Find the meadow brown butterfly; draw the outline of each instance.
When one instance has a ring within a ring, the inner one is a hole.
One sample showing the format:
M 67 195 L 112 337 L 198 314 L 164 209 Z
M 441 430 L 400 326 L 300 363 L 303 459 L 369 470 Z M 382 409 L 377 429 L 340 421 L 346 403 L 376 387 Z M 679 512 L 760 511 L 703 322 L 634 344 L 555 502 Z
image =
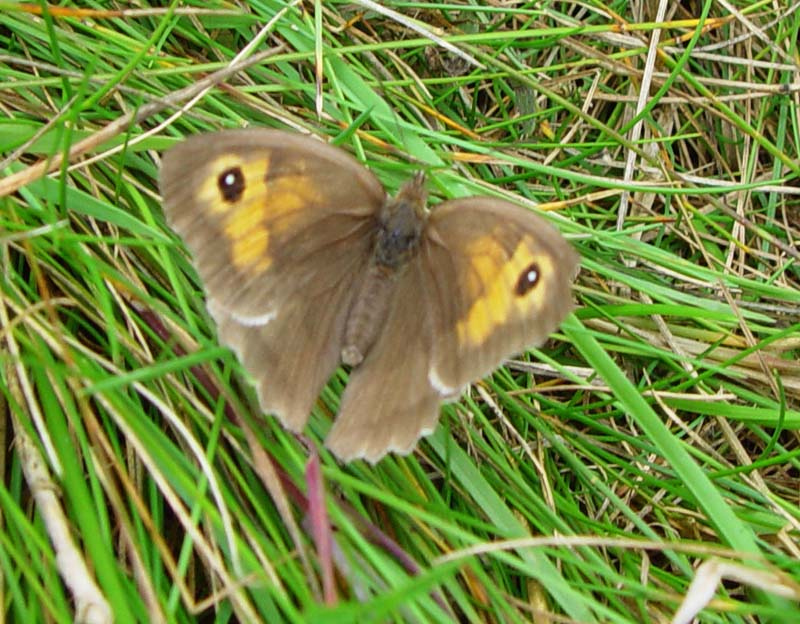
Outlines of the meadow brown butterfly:
M 344 151 L 311 138 L 278 130 L 244 129 L 194 136 L 171 149 L 162 157 L 161 188 L 168 223 L 184 238 L 207 290 L 208 306 L 223 342 L 231 347 L 254 379 L 261 406 L 293 431 L 301 431 L 321 390 L 340 362 L 352 367 L 338 416 L 325 443 L 342 460 L 361 458 L 374 462 L 389 452 L 408 453 L 437 423 L 440 402 L 458 396 L 466 385 L 492 371 L 508 356 L 541 343 L 571 309 L 570 287 L 579 257 L 556 229 L 530 211 L 500 199 L 476 197 L 446 201 L 427 211 L 423 175 L 415 176 L 391 199 L 375 176 Z

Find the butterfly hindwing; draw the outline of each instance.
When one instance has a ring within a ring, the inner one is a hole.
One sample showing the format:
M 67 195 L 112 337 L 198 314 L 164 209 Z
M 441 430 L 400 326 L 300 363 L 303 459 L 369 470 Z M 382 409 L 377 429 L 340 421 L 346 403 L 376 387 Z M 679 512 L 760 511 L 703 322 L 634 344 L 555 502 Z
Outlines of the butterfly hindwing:
M 409 453 L 420 436 L 432 432 L 438 419 L 441 397 L 428 381 L 430 348 L 433 338 L 431 320 L 425 305 L 420 305 L 419 286 L 422 275 L 421 263 L 416 259 L 411 261 L 398 282 L 389 305 L 389 312 L 380 335 L 362 363 L 351 371 L 349 380 L 341 401 L 338 417 L 325 443 L 340 459 L 347 460 L 360 458 L 375 462 L 388 452 Z
M 217 309 L 213 301 L 208 304 L 218 325 L 219 336 L 224 343 L 234 350 L 239 360 L 254 378 L 260 405 L 263 410 L 278 417 L 284 426 L 295 432 L 301 431 L 320 392 L 339 364 L 342 336 L 346 320 L 354 295 L 358 290 L 358 279 L 354 283 L 349 280 L 346 288 L 335 283 L 329 290 L 293 303 L 289 302 L 272 320 L 261 326 L 247 326 L 239 322 L 223 309 Z

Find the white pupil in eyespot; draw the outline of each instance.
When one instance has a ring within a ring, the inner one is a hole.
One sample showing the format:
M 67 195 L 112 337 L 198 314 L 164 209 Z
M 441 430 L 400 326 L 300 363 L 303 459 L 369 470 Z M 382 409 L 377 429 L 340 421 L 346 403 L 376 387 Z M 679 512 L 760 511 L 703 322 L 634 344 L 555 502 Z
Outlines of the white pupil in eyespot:
M 233 173 L 228 173 L 224 178 L 223 182 L 225 186 L 231 186 L 235 183 L 236 177 Z
M 529 283 L 535 283 L 538 278 L 538 273 L 537 271 L 532 269 L 532 270 L 528 271 L 527 275 L 527 279 Z

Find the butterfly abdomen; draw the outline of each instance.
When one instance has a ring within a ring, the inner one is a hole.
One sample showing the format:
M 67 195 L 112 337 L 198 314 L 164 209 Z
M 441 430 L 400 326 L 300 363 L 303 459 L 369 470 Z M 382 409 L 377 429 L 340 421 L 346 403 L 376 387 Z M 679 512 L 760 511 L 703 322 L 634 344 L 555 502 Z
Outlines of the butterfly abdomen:
M 387 316 L 394 289 L 402 269 L 390 268 L 377 263 L 373 260 L 362 283 L 359 291 L 354 298 L 352 306 L 346 320 L 343 346 L 341 354 L 342 363 L 355 367 L 362 362 L 381 331 Z

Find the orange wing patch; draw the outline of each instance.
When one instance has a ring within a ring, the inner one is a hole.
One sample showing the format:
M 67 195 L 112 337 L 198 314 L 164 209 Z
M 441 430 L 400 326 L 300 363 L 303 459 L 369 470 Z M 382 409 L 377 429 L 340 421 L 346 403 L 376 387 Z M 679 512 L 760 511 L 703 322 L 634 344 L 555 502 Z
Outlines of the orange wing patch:
M 266 154 L 258 158 L 244 159 L 231 153 L 218 157 L 210 166 L 211 174 L 199 192 L 199 199 L 210 206 L 211 212 L 223 216 L 223 234 L 231 245 L 231 261 L 237 269 L 255 275 L 262 273 L 271 267 L 270 240 L 275 234 L 290 228 L 297 213 L 312 206 L 319 201 L 321 196 L 312 179 L 303 173 L 302 167 L 270 178 L 270 157 Z M 226 201 L 221 193 L 219 177 L 225 172 L 237 170 L 244 182 L 240 198 L 234 201 Z
M 517 284 L 535 264 L 537 273 L 536 280 L 547 280 L 554 268 L 550 258 L 543 254 L 537 254 L 532 251 L 533 241 L 526 237 L 522 238 L 510 255 L 490 233 L 476 239 L 467 246 L 466 253 L 470 258 L 471 269 L 466 286 L 467 296 L 473 300 L 465 316 L 458 321 L 456 331 L 461 344 L 482 345 L 497 327 L 515 318 L 536 313 L 545 303 L 541 294 L 543 289 L 541 284 L 524 294 L 518 293 Z
M 236 268 L 257 274 L 267 270 L 271 264 L 271 259 L 269 253 L 269 243 L 270 235 L 261 218 L 261 209 L 254 202 L 245 202 L 230 217 L 227 221 L 224 229 L 225 235 L 232 244 L 231 259 Z

